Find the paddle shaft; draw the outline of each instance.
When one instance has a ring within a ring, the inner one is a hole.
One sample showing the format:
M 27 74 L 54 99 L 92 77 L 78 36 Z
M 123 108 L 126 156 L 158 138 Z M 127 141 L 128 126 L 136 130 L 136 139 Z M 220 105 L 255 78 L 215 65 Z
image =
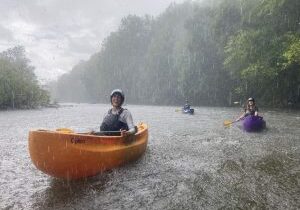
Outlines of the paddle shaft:
M 236 120 L 232 122 L 224 123 L 224 126 L 228 126 L 237 122 L 238 122 L 244 118 L 237 120 Z
M 234 121 L 228 124 L 233 124 L 240 121 L 241 120 L 237 120 L 235 121 Z
M 94 132 L 91 134 L 96 135 L 112 134 L 117 134 L 121 135 L 121 131 L 101 131 L 99 132 Z

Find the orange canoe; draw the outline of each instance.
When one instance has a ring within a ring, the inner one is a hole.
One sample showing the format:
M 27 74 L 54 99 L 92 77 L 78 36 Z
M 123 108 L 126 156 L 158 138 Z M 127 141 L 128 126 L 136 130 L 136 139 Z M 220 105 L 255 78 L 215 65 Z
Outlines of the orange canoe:
M 95 175 L 99 173 L 119 166 L 137 159 L 145 152 L 148 139 L 148 126 L 141 122 L 138 126 L 138 132 L 133 136 L 126 137 L 118 136 L 102 136 L 90 135 L 86 133 L 74 133 L 67 129 L 63 129 L 59 131 L 39 130 L 29 132 L 29 152 L 32 161 L 37 168 L 45 173 L 55 177 L 69 179 L 78 179 Z

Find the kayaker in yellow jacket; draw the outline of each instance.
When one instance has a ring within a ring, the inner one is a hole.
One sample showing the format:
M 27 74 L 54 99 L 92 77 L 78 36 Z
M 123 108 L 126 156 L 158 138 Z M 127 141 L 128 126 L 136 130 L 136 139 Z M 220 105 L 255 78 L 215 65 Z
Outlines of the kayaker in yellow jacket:
M 246 105 L 244 113 L 238 118 L 235 120 L 238 121 L 249 115 L 259 116 L 258 115 L 258 107 L 256 106 L 254 98 L 250 97 L 247 101 L 246 104 L 248 105 Z
M 103 121 L 100 127 L 100 134 L 101 132 L 114 131 L 121 131 L 121 135 L 124 136 L 132 135 L 136 133 L 136 128 L 134 125 L 132 116 L 128 109 L 126 109 L 122 108 L 122 104 L 124 103 L 125 97 L 124 92 L 120 89 L 116 89 L 114 90 L 113 90 L 110 96 L 110 101 L 112 105 L 112 107 L 106 114 L 103 119 Z

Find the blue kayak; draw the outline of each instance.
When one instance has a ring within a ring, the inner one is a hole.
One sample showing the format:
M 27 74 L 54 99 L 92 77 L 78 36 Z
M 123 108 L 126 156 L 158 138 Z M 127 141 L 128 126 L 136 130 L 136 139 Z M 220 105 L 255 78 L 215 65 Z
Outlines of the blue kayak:
M 191 109 L 186 109 L 182 108 L 182 112 L 185 114 L 194 114 L 194 109 L 190 108 Z
M 245 131 L 250 132 L 260 131 L 264 129 L 266 127 L 266 123 L 261 116 L 256 116 L 250 115 L 246 117 L 245 117 L 243 121 L 243 127 Z

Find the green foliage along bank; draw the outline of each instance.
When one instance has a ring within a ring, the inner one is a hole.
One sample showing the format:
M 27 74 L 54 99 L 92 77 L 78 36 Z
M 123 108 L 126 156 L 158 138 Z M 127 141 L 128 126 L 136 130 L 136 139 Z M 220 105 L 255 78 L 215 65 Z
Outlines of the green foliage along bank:
M 149 16 L 139 17 L 132 15 L 123 18 L 118 30 L 110 34 L 103 42 L 101 51 L 91 56 L 89 60 L 81 63 L 74 67 L 72 71 L 61 78 L 56 85 L 56 96 L 58 101 L 95 102 L 107 102 L 109 92 L 115 88 L 122 88 L 126 94 L 128 103 L 169 105 L 182 104 L 187 99 L 194 105 L 226 106 L 231 105 L 236 101 L 243 101 L 250 96 L 256 98 L 260 105 L 279 107 L 300 103 L 300 0 L 216 0 L 215 1 L 191 2 L 180 4 L 172 4 L 162 14 L 155 18 Z
M 0 109 L 25 109 L 34 108 L 42 106 L 49 104 L 49 93 L 39 87 L 38 82 L 34 73 L 34 67 L 29 65 L 29 60 L 25 56 L 25 52 L 24 48 L 19 46 L 12 48 L 0 53 Z

